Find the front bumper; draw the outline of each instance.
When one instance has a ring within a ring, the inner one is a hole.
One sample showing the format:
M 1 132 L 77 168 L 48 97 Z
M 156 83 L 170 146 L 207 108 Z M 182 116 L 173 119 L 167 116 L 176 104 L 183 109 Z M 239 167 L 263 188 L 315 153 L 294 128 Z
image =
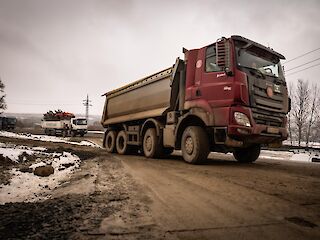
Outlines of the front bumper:
M 275 127 L 257 124 L 251 127 L 245 127 L 237 125 L 232 125 L 228 126 L 227 135 L 231 138 L 237 140 L 242 141 L 249 144 L 254 143 L 264 144 L 282 141 L 287 139 L 288 133 L 287 134 L 287 129 L 282 127 Z
M 284 117 L 281 126 L 275 126 L 259 124 L 256 123 L 253 117 L 252 111 L 250 108 L 241 106 L 233 106 L 235 107 L 222 108 L 223 111 L 219 111 L 219 124 L 217 124 L 221 126 L 214 127 L 214 138 L 216 144 L 223 144 L 234 147 L 242 145 L 243 146 L 255 144 L 276 144 L 280 143 L 288 138 L 288 133 L 286 127 L 286 117 Z M 249 127 L 244 126 L 237 124 L 234 118 L 234 112 L 240 112 L 245 114 L 249 118 L 251 126 Z

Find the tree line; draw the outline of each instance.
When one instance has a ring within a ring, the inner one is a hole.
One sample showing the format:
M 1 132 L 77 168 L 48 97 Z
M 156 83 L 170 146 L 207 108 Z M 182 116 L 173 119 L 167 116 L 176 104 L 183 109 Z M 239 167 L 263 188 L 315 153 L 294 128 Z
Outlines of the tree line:
M 0 77 L 0 115 L 2 112 L 2 110 L 5 110 L 7 106 L 5 101 L 5 97 L 4 90 L 5 86 Z
M 310 84 L 308 80 L 298 79 L 297 84 L 289 83 L 288 88 L 289 96 L 291 99 L 291 110 L 288 114 L 288 132 L 289 136 L 288 139 L 292 145 L 297 141 L 298 147 L 305 143 L 307 147 L 311 142 L 320 142 L 320 90 L 318 84 L 314 83 Z

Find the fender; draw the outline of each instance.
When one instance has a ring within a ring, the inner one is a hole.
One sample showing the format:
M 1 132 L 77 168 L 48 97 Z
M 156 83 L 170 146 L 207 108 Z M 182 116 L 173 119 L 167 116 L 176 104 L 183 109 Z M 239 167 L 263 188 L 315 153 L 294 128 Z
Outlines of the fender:
M 202 99 L 203 100 L 198 99 L 200 100 L 186 101 L 184 107 L 187 110 L 189 110 L 188 114 L 194 115 L 198 117 L 208 126 L 214 126 L 214 115 L 213 110 L 209 104 L 208 103 L 208 102 Z
M 185 126 L 188 125 L 192 125 L 192 122 L 187 123 L 189 122 L 187 121 L 192 121 L 192 118 L 196 118 L 197 119 L 193 119 L 197 125 L 212 126 L 213 126 L 213 114 L 209 112 L 208 112 L 202 108 L 191 108 L 189 112 L 179 119 L 178 123 L 175 129 L 175 147 L 180 147 L 180 140 Z
M 214 126 L 214 117 L 212 112 L 208 112 L 201 108 L 192 108 L 190 111 L 181 118 L 180 118 L 176 128 L 176 133 L 177 133 L 180 127 L 180 126 L 184 121 L 186 119 L 193 116 L 198 118 L 207 126 Z
M 140 131 L 140 136 L 143 136 L 144 131 L 146 127 L 150 124 L 154 125 L 156 129 L 156 133 L 158 137 L 159 135 L 160 137 L 161 129 L 163 129 L 163 124 L 158 121 L 158 120 L 151 118 L 150 118 L 146 120 L 143 124 Z

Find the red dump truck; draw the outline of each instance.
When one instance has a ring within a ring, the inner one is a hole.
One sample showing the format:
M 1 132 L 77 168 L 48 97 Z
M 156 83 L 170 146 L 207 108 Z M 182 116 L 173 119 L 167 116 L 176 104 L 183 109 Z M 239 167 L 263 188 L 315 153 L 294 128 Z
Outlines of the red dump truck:
M 238 162 L 253 162 L 259 157 L 261 145 L 281 146 L 282 141 L 288 137 L 286 128 L 287 120 L 286 115 L 290 107 L 286 83 L 280 60 L 285 57 L 270 48 L 240 36 L 232 36 L 228 38 L 221 38 L 214 43 L 202 48 L 189 50 L 183 49 L 184 60 L 178 58 L 173 66 L 127 85 L 104 94 L 106 98 L 101 124 L 106 128 L 103 144 L 107 151 L 124 154 L 141 148 L 146 157 L 155 158 L 169 154 L 174 150 L 181 150 L 184 160 L 189 163 L 196 164 L 203 162 L 211 151 L 227 153 L 231 151 Z

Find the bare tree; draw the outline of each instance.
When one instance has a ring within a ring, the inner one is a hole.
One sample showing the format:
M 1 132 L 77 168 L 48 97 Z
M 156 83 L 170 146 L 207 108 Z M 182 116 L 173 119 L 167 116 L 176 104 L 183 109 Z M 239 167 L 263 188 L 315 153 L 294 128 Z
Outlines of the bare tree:
M 310 91 L 308 81 L 305 81 L 299 78 L 298 82 L 295 95 L 295 106 L 293 110 L 293 116 L 297 127 L 298 135 L 298 144 L 300 147 L 303 134 L 303 130 L 305 129 L 307 122 L 309 111 L 308 112 L 309 106 L 309 101 L 310 97 L 309 95 Z
M 5 110 L 7 106 L 5 101 L 5 97 L 4 90 L 5 86 L 1 79 L 0 80 L 0 113 L 4 112 L 1 110 Z
M 317 84 L 313 84 L 312 87 L 310 101 L 311 99 L 310 117 L 309 115 L 308 127 L 306 137 L 306 146 L 308 146 L 310 137 L 311 130 L 315 123 L 316 123 L 318 112 L 319 94 L 319 90 Z

